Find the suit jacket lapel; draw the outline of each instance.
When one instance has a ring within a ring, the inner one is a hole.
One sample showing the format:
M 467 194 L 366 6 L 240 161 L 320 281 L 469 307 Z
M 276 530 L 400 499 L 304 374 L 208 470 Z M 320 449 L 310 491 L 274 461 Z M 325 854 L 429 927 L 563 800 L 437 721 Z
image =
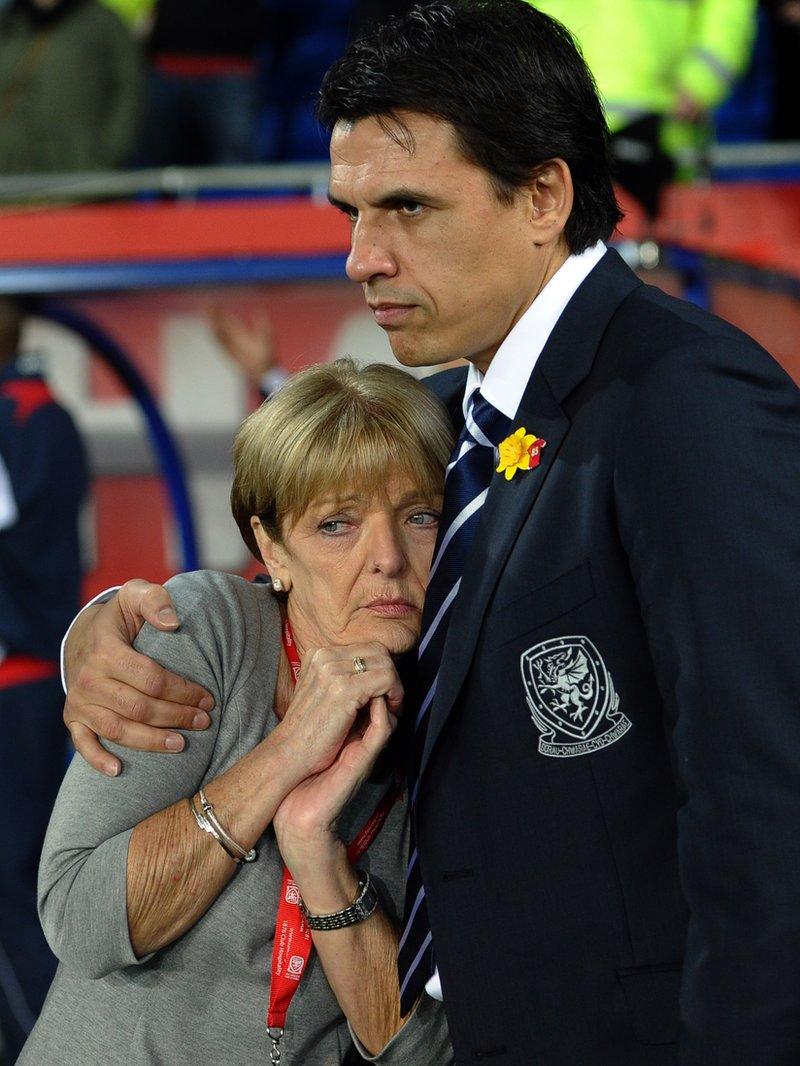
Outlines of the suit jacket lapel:
M 529 381 L 513 423 L 514 430 L 522 426 L 546 441 L 539 467 L 531 471 L 518 472 L 510 482 L 499 474 L 493 478 L 450 621 L 420 767 L 422 775 L 470 666 L 481 623 L 489 601 L 510 552 L 554 464 L 570 424 L 560 404 L 589 374 L 603 335 L 614 312 L 629 293 L 641 283 L 614 251 L 609 251 L 578 289 L 552 332 Z

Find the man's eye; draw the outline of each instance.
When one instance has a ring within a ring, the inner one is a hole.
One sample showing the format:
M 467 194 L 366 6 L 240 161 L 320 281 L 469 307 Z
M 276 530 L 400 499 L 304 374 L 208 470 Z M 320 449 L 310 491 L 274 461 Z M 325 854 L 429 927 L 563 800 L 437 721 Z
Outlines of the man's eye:
M 406 216 L 413 217 L 419 215 L 423 209 L 423 205 L 414 201 L 401 201 L 398 205 L 398 209 L 400 213 Z

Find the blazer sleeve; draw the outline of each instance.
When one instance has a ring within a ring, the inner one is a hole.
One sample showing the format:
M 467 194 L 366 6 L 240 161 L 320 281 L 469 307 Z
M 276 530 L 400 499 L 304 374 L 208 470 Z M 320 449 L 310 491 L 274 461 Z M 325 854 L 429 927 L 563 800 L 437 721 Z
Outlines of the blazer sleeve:
M 690 350 L 679 350 L 651 367 L 638 388 L 622 435 L 614 472 L 619 526 L 628 554 L 663 702 L 681 802 L 678 819 L 679 873 L 690 913 L 681 994 L 680 1063 L 703 1066 L 710 1062 L 790 1064 L 800 1062 L 800 907 L 798 903 L 800 800 L 800 406 L 798 389 L 771 358 L 747 338 L 704 338 Z
M 225 747 L 238 744 L 238 720 L 226 721 L 226 707 L 239 687 L 244 621 L 231 590 L 231 577 L 201 572 L 179 576 L 167 583 L 182 625 L 175 633 L 161 633 L 145 625 L 135 647 L 170 669 L 205 686 L 215 699 L 211 726 L 204 731 L 187 733 L 185 750 L 177 754 L 142 752 L 107 744 L 123 760 L 122 776 L 112 780 L 91 769 L 80 757 L 73 758 L 57 798 L 45 840 L 39 871 L 39 914 L 46 937 L 56 956 L 74 971 L 92 979 L 140 962 L 131 946 L 127 920 L 126 877 L 128 846 L 134 826 L 193 792 L 201 785 L 215 756 Z

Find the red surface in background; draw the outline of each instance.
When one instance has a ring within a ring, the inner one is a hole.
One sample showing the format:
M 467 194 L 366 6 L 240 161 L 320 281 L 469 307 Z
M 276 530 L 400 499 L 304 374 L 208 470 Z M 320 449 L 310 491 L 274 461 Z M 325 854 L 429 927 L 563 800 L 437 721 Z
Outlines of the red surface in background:
M 275 200 L 238 200 L 226 202 L 135 203 L 38 209 L 17 209 L 0 211 L 0 265 L 22 264 L 119 262 L 291 255 L 314 256 L 347 252 L 349 240 L 348 221 L 335 209 L 306 197 Z M 653 231 L 657 239 L 800 277 L 800 187 L 760 182 L 673 186 L 666 194 L 663 215 Z M 624 237 L 640 237 L 645 229 L 641 211 L 622 196 L 628 215 L 620 230 Z
M 800 278 L 800 186 L 774 183 L 710 183 L 706 185 L 675 185 L 666 191 L 662 214 L 651 233 L 658 241 L 702 252 L 717 258 L 740 262 Z M 626 217 L 621 227 L 621 236 L 635 238 L 647 235 L 642 211 L 631 201 L 620 195 Z
M 349 247 L 349 224 L 343 214 L 326 204 L 298 197 L 284 200 L 239 200 L 224 202 L 127 203 L 123 204 L 7 210 L 0 212 L 0 265 L 118 262 L 296 255 L 315 256 L 340 253 Z
M 161 583 L 175 572 L 169 564 L 165 547 L 165 516 L 167 508 L 164 486 L 160 478 L 145 476 L 118 476 L 113 478 L 96 478 L 92 485 L 92 499 L 95 517 L 95 532 L 97 547 L 97 568 L 84 580 L 84 594 L 87 599 L 106 588 L 132 577 L 141 576 Z

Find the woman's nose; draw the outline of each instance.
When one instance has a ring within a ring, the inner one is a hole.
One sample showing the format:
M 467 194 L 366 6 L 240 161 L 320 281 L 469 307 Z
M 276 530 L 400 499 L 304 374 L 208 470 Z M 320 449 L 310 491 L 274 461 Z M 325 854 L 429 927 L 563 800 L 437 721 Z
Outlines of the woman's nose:
M 403 542 L 398 532 L 392 526 L 388 525 L 375 531 L 371 537 L 370 550 L 371 561 L 375 570 L 389 576 L 396 576 L 405 570 L 408 562 Z

